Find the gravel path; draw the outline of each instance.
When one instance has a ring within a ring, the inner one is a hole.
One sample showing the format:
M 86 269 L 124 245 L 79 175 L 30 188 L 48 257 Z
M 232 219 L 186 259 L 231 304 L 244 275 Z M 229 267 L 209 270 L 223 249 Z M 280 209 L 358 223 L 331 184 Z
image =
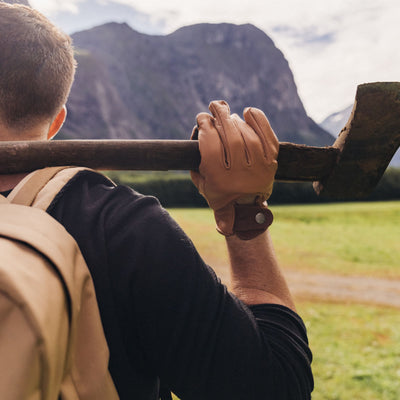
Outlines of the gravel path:
M 287 279 L 291 291 L 295 298 L 307 300 L 319 300 L 339 302 L 360 303 L 394 307 L 400 308 L 400 279 L 388 279 L 360 276 L 346 276 L 300 272 L 291 270 L 285 270 L 284 273 Z M 229 284 L 229 275 L 228 268 L 220 266 L 215 269 L 217 275 L 221 278 L 223 282 Z
M 290 287 L 294 296 L 298 298 L 329 300 L 327 301 L 353 302 L 395 307 L 400 309 L 400 280 L 365 277 L 329 275 L 323 274 L 311 274 L 294 271 L 286 271 L 286 276 Z

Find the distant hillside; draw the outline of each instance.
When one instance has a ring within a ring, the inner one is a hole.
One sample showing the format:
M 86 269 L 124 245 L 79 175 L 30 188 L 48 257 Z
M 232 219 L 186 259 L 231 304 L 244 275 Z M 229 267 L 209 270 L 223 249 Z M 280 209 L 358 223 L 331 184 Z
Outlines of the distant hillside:
M 67 138 L 188 138 L 195 121 L 196 114 L 206 110 L 210 101 L 214 99 L 226 99 L 233 110 L 241 115 L 244 107 L 249 105 L 258 107 L 265 111 L 280 140 L 317 145 L 327 145 L 332 143 L 332 137 L 307 116 L 298 94 L 291 71 L 285 58 L 266 34 L 252 25 L 212 24 L 200 24 L 182 28 L 167 36 L 152 36 L 138 33 L 125 24 L 112 23 L 74 34 L 73 38 L 77 53 L 78 67 L 76 79 L 68 105 L 69 115 L 61 136 Z
M 350 106 L 338 112 L 331 114 L 320 123 L 320 126 L 335 137 L 338 136 L 342 129 L 346 124 L 350 116 L 353 106 L 354 105 L 350 105 Z

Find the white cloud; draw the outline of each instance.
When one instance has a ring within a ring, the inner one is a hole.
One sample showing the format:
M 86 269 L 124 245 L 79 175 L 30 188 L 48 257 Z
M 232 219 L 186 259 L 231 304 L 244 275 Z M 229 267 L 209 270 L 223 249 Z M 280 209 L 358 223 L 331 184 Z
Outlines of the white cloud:
M 296 46 L 283 38 L 277 38 L 276 43 L 281 45 L 292 66 L 299 84 L 300 93 L 307 108 L 316 119 L 320 120 L 329 113 L 338 110 L 353 101 L 357 84 L 374 81 L 400 80 L 400 56 L 396 50 L 395 46 L 400 30 L 396 21 L 400 14 L 400 9 L 398 4 L 386 9 L 375 7 L 370 2 L 366 2 L 364 7 L 350 10 L 338 19 L 336 29 L 333 24 L 333 20 L 328 18 L 324 20 L 327 31 L 333 31 L 336 39 L 322 47 L 308 46 Z
M 29 0 L 29 2 L 33 8 L 36 8 L 44 14 L 48 16 L 63 12 L 70 12 L 76 14 L 79 12 L 78 4 L 85 0 L 71 0 L 65 1 L 43 0 Z

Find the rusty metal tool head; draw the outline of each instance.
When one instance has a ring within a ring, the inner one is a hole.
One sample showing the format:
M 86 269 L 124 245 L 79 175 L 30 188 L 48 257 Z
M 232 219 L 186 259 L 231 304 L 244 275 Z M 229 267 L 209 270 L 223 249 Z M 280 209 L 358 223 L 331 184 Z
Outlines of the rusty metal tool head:
M 355 101 L 351 115 L 347 123 L 340 133 L 332 147 L 338 150 L 335 163 L 329 173 L 320 180 L 314 183 L 314 188 L 317 193 L 326 197 L 339 199 L 360 198 L 368 195 L 376 186 L 386 169 L 396 151 L 400 145 L 400 82 L 377 82 L 358 86 Z

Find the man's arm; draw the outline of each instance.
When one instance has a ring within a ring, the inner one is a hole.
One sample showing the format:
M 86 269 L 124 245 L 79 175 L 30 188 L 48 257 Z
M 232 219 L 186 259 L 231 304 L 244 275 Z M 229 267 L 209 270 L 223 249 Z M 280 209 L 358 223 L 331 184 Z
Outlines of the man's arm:
M 249 398 L 309 399 L 313 386 L 313 380 L 310 365 L 312 359 L 304 324 L 294 311 L 295 307 L 285 280 L 277 263 L 270 235 L 267 230 L 273 219 L 266 202 L 271 194 L 277 165 L 279 143 L 264 113 L 259 109 L 247 108 L 244 112 L 244 121 L 235 114 L 231 114 L 229 107 L 223 100 L 210 103 L 211 115 L 203 113 L 197 116 L 197 127 L 193 130 L 192 138 L 198 139 L 201 156 L 199 171 L 191 171 L 192 180 L 213 210 L 218 231 L 225 236 L 231 263 L 232 291 L 242 304 L 246 304 L 253 315 L 258 339 L 263 350 L 259 354 L 246 351 L 242 352 L 240 362 L 253 378 L 253 383 L 259 380 L 254 376 L 259 371 L 263 371 L 259 377 L 263 383 L 257 395 Z M 238 337 L 240 343 L 229 347 L 239 350 L 250 339 L 242 332 Z M 240 318 L 232 320 L 238 325 Z M 229 332 L 228 337 L 232 340 L 234 336 Z
M 235 236 L 230 236 L 226 238 L 227 245 L 231 264 L 231 289 L 234 294 L 247 305 L 251 305 L 267 303 L 274 303 L 283 305 L 295 311 L 295 306 L 284 277 L 279 267 L 275 254 L 270 234 L 267 231 L 251 240 L 242 240 Z
M 234 294 L 248 305 L 267 303 L 277 303 L 295 309 L 288 287 L 278 266 L 269 233 L 264 233 L 273 219 L 266 202 L 271 193 L 277 165 L 277 157 L 279 149 L 279 142 L 262 110 L 247 108 L 244 112 L 245 122 L 235 114 L 231 115 L 229 107 L 224 101 L 215 101 L 210 104 L 211 115 L 203 113 L 197 116 L 197 125 L 191 137 L 199 139 L 201 158 L 199 172 L 191 172 L 193 181 L 214 211 L 218 231 L 226 236 L 227 244 L 231 262 L 232 288 Z

